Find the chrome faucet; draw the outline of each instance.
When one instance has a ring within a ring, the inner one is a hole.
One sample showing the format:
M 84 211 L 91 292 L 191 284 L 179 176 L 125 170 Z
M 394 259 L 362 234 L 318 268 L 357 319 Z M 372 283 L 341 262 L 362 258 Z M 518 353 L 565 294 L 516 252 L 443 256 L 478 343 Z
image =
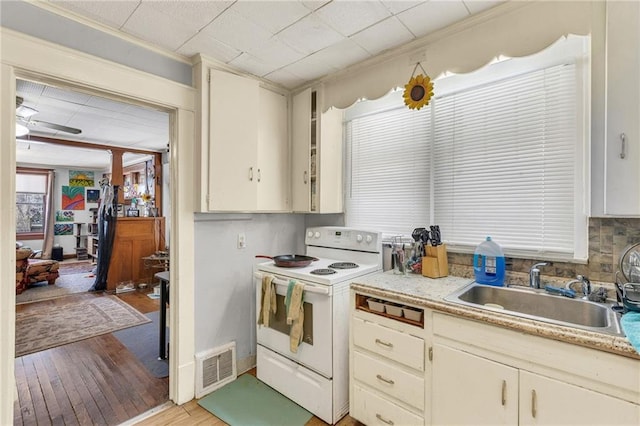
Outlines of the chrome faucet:
M 574 290 L 570 287 L 575 283 L 581 283 L 581 289 L 583 294 L 582 298 L 586 300 L 592 292 L 590 280 L 588 278 L 581 275 L 577 275 L 576 279 L 570 281 L 566 284 L 565 288 L 567 289 Z
M 540 275 L 540 271 L 539 267 L 543 266 L 547 266 L 550 264 L 546 262 L 542 262 L 540 263 L 534 264 L 531 268 L 529 272 L 529 286 L 533 288 L 537 289 L 541 288 Z

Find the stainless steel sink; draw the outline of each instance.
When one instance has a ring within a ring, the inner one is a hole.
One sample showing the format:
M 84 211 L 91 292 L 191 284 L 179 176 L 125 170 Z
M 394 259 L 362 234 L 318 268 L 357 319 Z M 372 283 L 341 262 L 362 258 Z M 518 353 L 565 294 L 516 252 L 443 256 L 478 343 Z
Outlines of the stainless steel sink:
M 445 297 L 444 300 L 449 302 L 503 313 L 545 322 L 608 334 L 622 335 L 617 316 L 610 306 L 580 299 L 575 299 L 559 296 L 521 287 L 497 287 L 484 285 L 474 282 Z

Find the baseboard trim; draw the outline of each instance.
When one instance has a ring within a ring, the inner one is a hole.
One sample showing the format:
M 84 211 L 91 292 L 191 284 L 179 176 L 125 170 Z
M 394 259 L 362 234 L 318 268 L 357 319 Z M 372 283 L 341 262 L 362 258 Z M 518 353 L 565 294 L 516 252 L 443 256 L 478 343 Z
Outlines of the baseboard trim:
M 256 355 L 251 355 L 247 357 L 242 359 L 238 359 L 236 362 L 237 374 L 238 376 L 256 367 Z

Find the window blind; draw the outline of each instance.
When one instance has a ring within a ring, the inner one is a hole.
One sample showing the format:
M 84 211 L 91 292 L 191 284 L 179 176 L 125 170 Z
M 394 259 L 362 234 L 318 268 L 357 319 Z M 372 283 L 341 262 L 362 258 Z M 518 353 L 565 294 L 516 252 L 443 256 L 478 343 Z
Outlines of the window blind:
M 411 233 L 414 228 L 428 223 L 430 204 L 430 147 L 428 141 L 431 127 L 429 106 L 416 112 L 403 107 L 394 108 L 362 115 L 345 122 L 345 135 L 347 142 L 346 163 L 345 222 L 385 233 L 394 235 Z
M 434 143 L 434 222 L 440 225 L 447 240 L 463 245 L 475 245 L 489 235 L 504 247 L 539 252 L 574 253 L 574 183 L 577 129 L 575 65 L 560 65 L 456 93 L 436 100 Z
M 505 249 L 508 254 L 552 258 L 581 258 L 587 225 L 583 226 L 585 196 L 583 183 L 579 181 L 584 175 L 584 161 L 581 79 L 578 65 L 570 63 L 558 65 L 464 88 L 433 99 L 430 105 L 418 112 L 402 108 L 390 108 L 380 111 L 358 107 L 358 113 L 346 114 L 345 131 L 347 154 L 345 221 L 348 226 L 368 227 L 389 234 L 410 234 L 415 227 L 438 224 L 449 247 L 459 250 L 471 250 L 489 235 Z

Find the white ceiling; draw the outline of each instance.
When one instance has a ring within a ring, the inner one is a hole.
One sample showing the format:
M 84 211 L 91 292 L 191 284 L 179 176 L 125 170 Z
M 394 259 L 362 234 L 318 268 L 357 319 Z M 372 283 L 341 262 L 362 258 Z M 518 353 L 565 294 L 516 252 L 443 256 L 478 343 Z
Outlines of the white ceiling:
M 274 82 L 291 89 L 421 37 L 499 4 L 504 1 L 466 0 L 441 0 L 419 1 L 391 0 L 321 0 L 317 1 L 291 0 L 266 1 L 178 0 L 48 0 L 50 4 L 112 28 L 129 36 L 187 58 L 198 53 L 202 53 L 234 68 Z
M 499 4 L 504 1 L 457 0 L 404 1 L 400 0 L 239 1 L 205 0 L 49 0 L 49 4 L 62 11 L 75 14 L 111 28 L 146 45 L 188 58 L 197 53 L 202 53 L 236 69 L 271 81 L 291 89 L 399 46 Z M 38 110 L 33 119 L 82 129 L 82 133 L 76 135 L 29 124 L 31 135 L 157 151 L 165 149 L 168 142 L 169 117 L 166 113 L 62 88 L 51 87 L 32 82 L 18 81 L 17 94 L 24 98 L 24 105 Z M 98 168 L 108 160 L 100 160 L 100 155 L 79 155 L 59 147 L 54 149 L 19 143 L 17 160 L 21 163 L 78 166 L 78 161 L 88 161 L 89 156 Z

